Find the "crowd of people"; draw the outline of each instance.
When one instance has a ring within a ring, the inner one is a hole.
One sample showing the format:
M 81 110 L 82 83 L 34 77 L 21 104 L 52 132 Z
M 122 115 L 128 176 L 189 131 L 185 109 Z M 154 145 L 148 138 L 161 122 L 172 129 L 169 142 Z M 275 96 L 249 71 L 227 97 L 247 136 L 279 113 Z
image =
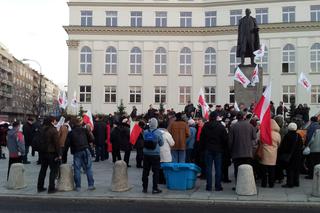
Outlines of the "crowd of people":
M 229 168 L 233 163 L 235 180 L 237 176 L 238 167 L 243 164 L 252 165 L 254 172 L 255 178 L 261 180 L 261 187 L 274 187 L 276 183 L 282 183 L 286 176 L 286 183 L 281 186 L 290 188 L 299 186 L 299 177 L 301 173 L 305 173 L 307 179 L 313 179 L 313 167 L 320 162 L 320 125 L 317 117 L 311 117 L 310 122 L 308 107 L 300 105 L 290 119 L 286 118 L 287 109 L 281 102 L 275 111 L 272 102 L 270 104 L 272 115 L 271 123 L 272 135 L 272 145 L 260 142 L 260 123 L 258 119 L 252 112 L 253 106 L 246 108 L 243 104 L 239 104 L 239 112 L 233 105 L 225 104 L 223 108 L 222 105 L 210 106 L 209 120 L 204 119 L 200 110 L 194 107 L 192 103 L 188 103 L 183 112 L 176 112 L 172 109 L 165 111 L 161 109 L 157 110 L 150 105 L 148 112 L 143 115 L 138 115 L 135 106 L 130 114 L 100 115 L 95 115 L 93 125 L 84 120 L 79 116 L 65 116 L 60 123 L 56 117 L 48 116 L 41 123 L 38 119 L 35 123 L 31 117 L 22 125 L 16 121 L 11 124 L 5 123 L 0 126 L 0 146 L 7 146 L 9 153 L 8 174 L 13 163 L 29 163 L 28 158 L 30 146 L 34 155 L 37 151 L 39 157 L 38 162 L 41 166 L 38 178 L 37 188 L 38 192 L 48 191 L 48 193 L 56 192 L 55 184 L 60 164 L 68 162 L 68 151 L 73 155 L 75 190 L 80 192 L 81 186 L 81 169 L 86 173 L 89 191 L 95 189 L 92 167 L 92 162 L 109 160 L 109 152 L 114 163 L 122 158 L 130 168 L 130 155 L 132 150 L 136 150 L 136 168 L 142 168 L 142 193 L 148 193 L 148 180 L 151 169 L 153 173 L 152 194 L 162 193 L 158 185 L 166 182 L 161 167 L 161 163 L 194 163 L 201 168 L 201 173 L 198 177 L 206 180 L 206 191 L 223 191 L 223 183 L 230 183 Z M 48 166 L 50 170 L 48 190 L 44 184 Z M 137 127 L 134 131 L 136 135 L 132 135 L 132 122 L 137 123 Z M 6 158 L 0 148 L 1 160 Z M 302 129 L 308 122 L 308 126 L 306 131 Z M 214 169 L 214 185 L 212 182 Z M 120 153 L 124 152 L 123 158 Z

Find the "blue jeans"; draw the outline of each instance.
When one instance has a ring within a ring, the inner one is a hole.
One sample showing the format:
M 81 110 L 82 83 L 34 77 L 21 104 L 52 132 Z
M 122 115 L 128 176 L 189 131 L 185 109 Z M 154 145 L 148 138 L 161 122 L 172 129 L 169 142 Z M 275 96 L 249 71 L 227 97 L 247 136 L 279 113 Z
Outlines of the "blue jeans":
M 87 176 L 88 186 L 94 186 L 94 182 L 92 168 L 92 163 L 91 154 L 89 150 L 90 149 L 85 149 L 85 150 L 77 152 L 74 155 L 74 179 L 76 187 L 77 188 L 81 188 L 81 167 L 83 167 L 84 171 L 85 171 Z
M 186 155 L 186 151 L 184 150 L 171 150 L 172 160 L 173 163 L 185 163 Z
M 208 151 L 208 149 L 205 153 L 206 172 L 207 182 L 206 190 L 212 191 L 212 170 L 213 162 L 214 160 L 215 174 L 215 190 L 220 189 L 222 188 L 221 184 L 222 170 L 221 172 L 222 166 L 222 153 L 213 151 Z

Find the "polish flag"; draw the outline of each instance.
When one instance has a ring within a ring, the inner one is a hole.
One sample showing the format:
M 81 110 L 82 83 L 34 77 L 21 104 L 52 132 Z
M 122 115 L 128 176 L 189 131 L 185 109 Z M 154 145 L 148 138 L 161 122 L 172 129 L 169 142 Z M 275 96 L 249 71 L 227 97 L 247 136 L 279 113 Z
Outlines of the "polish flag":
M 235 111 L 239 111 L 238 112 L 240 111 L 239 107 L 237 103 L 237 101 L 235 101 L 234 106 Z
M 60 91 L 58 97 L 59 107 L 65 109 L 66 109 L 66 108 L 68 104 L 67 98 L 66 96 L 66 92 L 64 91 L 61 92 Z M 62 93 L 62 97 L 61 95 Z
M 259 68 L 257 64 L 252 74 L 251 81 L 251 85 L 254 86 L 255 86 L 256 83 L 259 83 L 259 75 L 258 77 L 259 73 Z
M 298 80 L 298 84 L 299 83 L 309 92 L 311 91 L 311 87 L 312 87 L 310 80 L 307 78 L 303 72 L 302 71 Z
M 246 77 L 240 69 L 241 68 L 237 67 L 234 78 L 235 81 L 237 81 L 242 84 L 244 88 L 248 88 L 247 87 L 250 82 L 249 79 Z
M 207 119 L 208 121 L 209 117 L 209 107 L 205 100 L 204 93 L 202 88 L 200 88 L 199 96 L 198 100 L 198 104 L 200 105 L 202 110 L 202 114 L 203 118 Z
M 272 145 L 271 131 L 271 114 L 270 110 L 271 92 L 271 82 L 270 84 L 266 89 L 263 94 L 256 106 L 253 112 L 259 117 L 261 123 L 260 128 L 260 138 L 261 142 L 270 145 Z
M 138 138 L 142 131 L 142 129 L 138 124 L 138 122 L 131 122 L 132 125 L 131 126 L 130 131 L 131 129 L 130 134 L 130 143 L 133 145 L 135 145 L 137 141 Z
M 88 110 L 83 116 L 83 121 L 85 124 L 90 126 L 91 131 L 93 131 L 94 127 L 93 121 L 92 114 L 90 110 Z
M 260 48 L 260 49 L 257 50 L 252 53 L 255 55 L 255 58 L 262 58 L 264 56 L 265 52 L 265 44 L 262 44 Z
M 77 108 L 78 105 L 76 92 L 75 90 L 74 93 L 73 98 L 71 102 L 71 106 L 74 108 Z

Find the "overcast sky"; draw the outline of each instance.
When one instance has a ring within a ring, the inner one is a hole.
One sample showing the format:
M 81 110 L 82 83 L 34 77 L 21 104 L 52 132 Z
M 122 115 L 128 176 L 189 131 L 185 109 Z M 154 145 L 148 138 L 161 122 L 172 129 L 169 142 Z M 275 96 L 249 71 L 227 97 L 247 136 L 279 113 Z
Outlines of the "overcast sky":
M 1 10 L 0 15 L 0 42 L 8 48 L 10 53 L 18 59 L 26 58 L 38 61 L 41 65 L 43 74 L 47 76 L 51 80 L 60 86 L 67 84 L 68 60 L 68 52 L 66 41 L 68 37 L 62 26 L 64 25 L 68 25 L 68 11 L 67 0 L 0 0 L 0 6 Z M 30 61 L 30 66 L 37 70 L 39 70 L 38 66 Z

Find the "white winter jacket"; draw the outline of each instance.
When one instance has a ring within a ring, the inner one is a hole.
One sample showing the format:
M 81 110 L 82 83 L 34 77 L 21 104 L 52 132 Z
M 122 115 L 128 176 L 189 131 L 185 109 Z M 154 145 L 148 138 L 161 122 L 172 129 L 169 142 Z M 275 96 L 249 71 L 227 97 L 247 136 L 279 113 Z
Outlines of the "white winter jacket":
M 172 162 L 171 149 L 170 147 L 174 146 L 175 143 L 170 133 L 165 129 L 160 129 L 160 130 L 162 133 L 163 143 L 164 141 L 163 146 L 160 147 L 160 162 L 164 162 L 169 163 L 167 162 Z

